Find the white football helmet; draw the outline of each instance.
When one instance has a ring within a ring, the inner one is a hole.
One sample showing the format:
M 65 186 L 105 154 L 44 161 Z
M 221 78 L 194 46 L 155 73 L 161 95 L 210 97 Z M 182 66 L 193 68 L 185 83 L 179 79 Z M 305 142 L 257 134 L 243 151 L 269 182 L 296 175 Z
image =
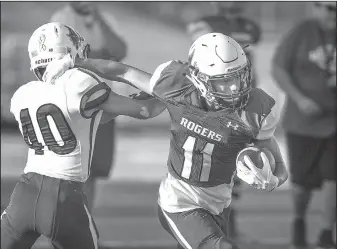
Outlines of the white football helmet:
M 241 109 L 246 105 L 251 87 L 251 65 L 243 49 L 235 40 L 228 36 L 218 33 L 208 33 L 198 38 L 191 46 L 189 52 L 190 79 L 201 94 L 201 96 L 205 98 L 208 105 L 216 109 L 223 108 Z
M 31 65 L 31 69 L 39 80 L 42 80 L 42 77 L 45 71 L 46 66 L 54 59 L 58 59 L 62 57 L 67 54 L 69 54 L 74 58 L 77 56 L 81 58 L 86 58 L 90 48 L 81 35 L 72 28 L 63 24 L 55 22 L 51 22 L 43 25 L 36 29 L 30 38 L 28 45 L 28 51 Z

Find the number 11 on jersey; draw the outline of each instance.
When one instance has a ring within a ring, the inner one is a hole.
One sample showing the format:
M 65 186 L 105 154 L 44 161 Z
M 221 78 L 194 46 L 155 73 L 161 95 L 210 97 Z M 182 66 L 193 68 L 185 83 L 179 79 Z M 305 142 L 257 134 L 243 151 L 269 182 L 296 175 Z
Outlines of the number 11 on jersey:
M 191 136 L 188 136 L 185 142 L 182 147 L 184 150 L 184 162 L 182 171 L 181 176 L 185 178 L 185 179 L 189 179 L 192 170 L 193 158 L 193 153 L 195 148 L 196 138 Z M 202 164 L 200 165 L 194 165 L 197 167 L 201 167 L 201 171 L 200 178 L 199 180 L 203 182 L 208 181 L 210 173 L 212 162 L 212 161 L 211 157 L 213 152 L 214 146 L 214 144 L 210 143 L 206 143 L 206 144 L 202 150 Z

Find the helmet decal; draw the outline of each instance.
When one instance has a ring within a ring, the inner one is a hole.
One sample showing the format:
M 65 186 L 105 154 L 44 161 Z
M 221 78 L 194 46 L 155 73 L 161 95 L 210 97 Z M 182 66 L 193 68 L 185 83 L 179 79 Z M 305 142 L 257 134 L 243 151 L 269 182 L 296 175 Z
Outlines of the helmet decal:
M 221 57 L 218 52 L 217 50 L 218 46 L 219 45 L 215 45 L 215 53 L 220 60 L 224 63 L 230 63 L 238 59 L 238 55 L 236 55 L 236 58 L 235 56 L 232 60 L 228 61 L 224 61 L 226 60 L 222 58 Z
M 44 44 L 46 39 L 46 38 L 45 34 L 41 34 L 39 38 L 39 47 L 40 51 L 46 51 L 46 45 Z

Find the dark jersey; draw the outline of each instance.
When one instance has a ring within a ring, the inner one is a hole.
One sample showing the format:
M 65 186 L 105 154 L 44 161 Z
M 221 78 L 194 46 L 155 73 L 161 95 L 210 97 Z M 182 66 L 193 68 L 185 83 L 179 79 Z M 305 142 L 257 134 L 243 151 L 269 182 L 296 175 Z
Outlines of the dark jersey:
M 248 105 L 241 115 L 231 110 L 210 111 L 206 111 L 201 108 L 201 102 L 193 100 L 193 92 L 197 91 L 191 81 L 184 76 L 188 73 L 187 65 L 177 61 L 170 61 L 159 66 L 156 70 L 151 79 L 151 83 L 153 87 L 153 95 L 165 102 L 171 118 L 171 137 L 169 158 L 167 164 L 170 172 L 173 176 L 190 184 L 196 186 L 207 187 L 216 186 L 225 183 L 230 184 L 236 168 L 236 156 L 239 151 L 244 148 L 246 144 L 257 138 L 265 120 L 274 105 L 275 101 L 268 95 L 259 89 L 252 90 Z

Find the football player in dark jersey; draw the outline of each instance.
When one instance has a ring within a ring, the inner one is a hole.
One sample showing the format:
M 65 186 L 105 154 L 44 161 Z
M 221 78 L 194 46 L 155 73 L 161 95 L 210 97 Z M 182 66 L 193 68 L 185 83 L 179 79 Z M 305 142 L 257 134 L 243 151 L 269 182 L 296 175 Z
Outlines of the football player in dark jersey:
M 177 240 L 179 248 L 220 249 L 239 248 L 226 235 L 228 211 L 232 196 L 233 179 L 236 173 L 236 159 L 238 152 L 250 144 L 260 147 L 268 148 L 274 156 L 277 167 L 269 181 L 254 176 L 251 186 L 270 192 L 285 182 L 288 176 L 278 145 L 273 135 L 277 121 L 274 108 L 275 101 L 261 89 L 251 89 L 251 66 L 241 46 L 234 39 L 219 33 L 211 33 L 198 38 L 190 48 L 188 62 L 170 61 L 159 65 L 152 76 L 140 70 L 124 64 L 105 60 L 81 59 L 64 58 L 54 62 L 46 71 L 46 80 L 51 81 L 69 67 L 82 67 L 87 68 L 110 80 L 121 81 L 132 85 L 162 101 L 170 113 L 171 121 L 171 141 L 168 162 L 168 175 L 162 180 L 159 192 L 159 218 L 163 228 Z M 264 163 L 269 163 L 265 156 Z
M 218 32 L 230 36 L 242 46 L 250 45 L 245 48 L 245 52 L 252 64 L 252 79 L 251 83 L 253 88 L 257 86 L 257 80 L 256 71 L 254 65 L 254 50 L 253 46 L 260 42 L 261 34 L 260 27 L 253 21 L 243 16 L 243 3 L 227 1 L 225 2 L 211 2 L 214 11 L 214 15 L 205 16 L 198 20 L 190 23 L 187 27 L 187 31 L 192 40 L 194 41 L 202 35 L 212 32 Z M 236 218 L 237 214 L 235 207 L 235 202 L 240 198 L 241 182 L 237 177 L 234 178 L 233 199 L 229 220 L 229 236 L 237 240 L 243 239 L 247 240 L 247 236 L 239 236 L 240 234 L 237 230 Z

